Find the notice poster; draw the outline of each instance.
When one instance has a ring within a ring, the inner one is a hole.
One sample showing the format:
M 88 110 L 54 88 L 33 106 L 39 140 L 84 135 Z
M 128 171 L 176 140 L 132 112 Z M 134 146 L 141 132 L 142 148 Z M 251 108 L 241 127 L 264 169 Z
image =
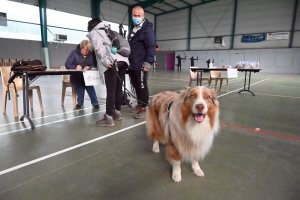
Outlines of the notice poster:
M 222 37 L 214 37 L 214 42 L 215 44 L 220 43 L 222 43 Z
M 238 73 L 237 69 L 227 69 L 227 77 L 230 78 L 238 78 Z
M 289 32 L 277 32 L 273 33 L 267 33 L 267 37 L 266 40 L 277 40 L 288 39 L 289 37 Z
M 84 71 L 83 73 L 85 84 L 86 86 L 99 85 L 100 79 L 100 75 L 98 71 Z

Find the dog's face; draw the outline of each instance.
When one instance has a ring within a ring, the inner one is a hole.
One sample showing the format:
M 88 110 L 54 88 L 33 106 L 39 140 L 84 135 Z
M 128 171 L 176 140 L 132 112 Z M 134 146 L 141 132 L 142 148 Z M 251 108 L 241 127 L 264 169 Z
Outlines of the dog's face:
M 185 87 L 185 89 L 182 93 L 184 101 L 183 102 L 181 108 L 183 114 L 183 118 L 184 120 L 188 118 L 191 115 L 196 123 L 201 123 L 207 117 L 211 118 L 209 119 L 214 119 L 214 115 L 215 117 L 218 112 L 218 108 L 219 104 L 216 95 L 215 91 L 212 90 L 203 86 L 196 86 L 196 87 L 189 88 L 191 87 Z

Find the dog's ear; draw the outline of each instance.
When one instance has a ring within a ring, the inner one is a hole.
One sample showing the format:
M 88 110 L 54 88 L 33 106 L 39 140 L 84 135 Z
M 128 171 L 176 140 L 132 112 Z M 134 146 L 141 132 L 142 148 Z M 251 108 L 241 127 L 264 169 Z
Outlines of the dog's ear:
M 181 93 L 185 95 L 186 95 L 191 88 L 192 87 L 186 86 L 185 85 L 184 90 L 183 89 Z
M 186 90 L 186 91 L 190 89 L 192 87 L 186 86 L 185 85 L 184 90 Z
M 185 86 L 183 91 L 182 89 L 181 95 L 183 96 L 184 100 L 188 100 L 187 99 L 189 96 L 189 90 L 192 88 L 188 86 L 186 86 Z
M 219 106 L 219 101 L 218 103 L 217 95 L 215 90 L 209 89 L 211 94 L 210 97 L 211 95 L 211 99 L 214 105 L 217 107 Z

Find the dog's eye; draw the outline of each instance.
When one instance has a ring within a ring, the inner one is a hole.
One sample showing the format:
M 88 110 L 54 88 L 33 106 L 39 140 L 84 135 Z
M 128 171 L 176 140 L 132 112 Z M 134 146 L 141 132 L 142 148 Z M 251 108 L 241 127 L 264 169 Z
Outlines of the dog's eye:
M 207 94 L 206 99 L 211 99 L 209 95 L 208 96 Z
M 195 97 L 192 93 L 190 96 L 190 98 L 194 98 Z

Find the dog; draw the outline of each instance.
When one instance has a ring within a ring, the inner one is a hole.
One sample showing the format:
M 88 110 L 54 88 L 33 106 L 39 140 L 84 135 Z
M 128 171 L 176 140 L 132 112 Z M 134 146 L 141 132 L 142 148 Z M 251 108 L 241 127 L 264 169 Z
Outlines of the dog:
M 160 152 L 159 143 L 166 144 L 166 158 L 172 166 L 172 179 L 176 182 L 181 182 L 181 170 L 180 166 L 182 161 L 186 161 L 191 163 L 192 169 L 195 174 L 200 177 L 204 177 L 204 173 L 200 167 L 198 161 L 203 159 L 209 151 L 213 143 L 214 136 L 218 133 L 220 128 L 219 117 L 219 103 L 215 91 L 212 90 L 203 86 L 198 86 L 194 87 L 186 87 L 179 93 L 167 91 L 161 92 L 155 95 L 151 100 L 147 109 L 146 116 L 146 125 L 147 135 L 149 139 L 153 139 L 153 145 L 152 150 L 155 154 Z

